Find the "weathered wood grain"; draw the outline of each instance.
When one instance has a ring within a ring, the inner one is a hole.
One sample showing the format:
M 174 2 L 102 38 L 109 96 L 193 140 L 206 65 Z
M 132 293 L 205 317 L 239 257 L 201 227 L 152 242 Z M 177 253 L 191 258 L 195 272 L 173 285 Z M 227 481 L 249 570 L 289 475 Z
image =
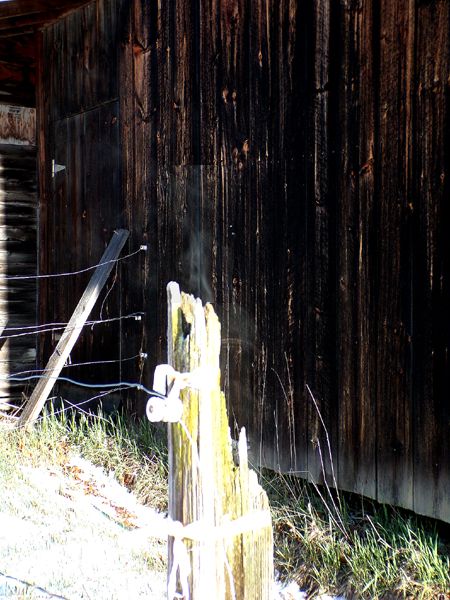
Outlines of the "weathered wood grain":
M 379 232 L 376 245 L 377 269 L 373 276 L 377 285 L 375 316 L 377 321 L 377 497 L 381 502 L 388 501 L 405 506 L 411 506 L 413 499 L 411 412 L 411 350 L 408 338 L 410 323 L 410 289 L 406 283 L 409 278 L 409 243 L 407 214 L 406 179 L 407 167 L 405 163 L 406 141 L 406 106 L 410 98 L 405 98 L 408 48 L 411 38 L 408 34 L 408 28 L 415 27 L 403 2 L 383 2 L 380 8 L 380 48 L 379 79 L 380 91 L 378 116 L 380 164 L 377 182 L 379 198 L 376 211 L 376 226 Z
M 306 473 L 316 481 L 333 478 L 324 425 L 329 435 L 334 470 L 341 487 L 447 519 L 444 497 L 448 488 L 447 368 L 448 324 L 445 317 L 448 272 L 446 239 L 448 167 L 448 6 L 444 0 L 426 3 L 364 0 L 344 2 L 283 0 L 205 0 L 150 3 L 143 0 L 98 0 L 45 29 L 41 76 L 41 138 L 48 136 L 44 151 L 49 160 L 62 127 L 70 169 L 64 193 L 74 198 L 68 206 L 58 196 L 59 179 L 55 183 L 55 206 L 49 176 L 41 166 L 40 179 L 45 182 L 41 244 L 47 269 L 63 234 L 77 241 L 76 263 L 84 266 L 108 216 L 130 229 L 130 249 L 148 241 L 149 253 L 140 255 L 123 280 L 122 311 L 144 310 L 145 321 L 121 328 L 122 345 L 149 353 L 148 362 L 131 363 L 129 373 L 145 380 L 165 355 L 164 320 L 157 308 L 165 304 L 165 282 L 177 278 L 186 289 L 215 302 L 223 326 L 222 376 L 233 429 L 248 427 L 252 459 L 275 468 Z M 62 309 L 72 291 L 62 290 L 59 307 L 51 305 L 51 283 L 44 286 L 49 311 Z M 95 173 L 112 199 L 109 208 L 90 199 L 101 193 Z M 310 385 L 324 424 L 305 388 Z M 95 352 L 88 340 L 83 352 Z
M 44 111 L 41 140 L 46 163 L 41 168 L 43 202 L 42 207 L 43 223 L 41 245 L 46 250 L 41 260 L 41 271 L 59 273 L 78 270 L 92 265 L 92 257 L 101 254 L 113 230 L 123 224 L 121 193 L 121 164 L 119 147 L 118 52 L 119 4 L 112 1 L 92 3 L 71 13 L 44 31 L 40 67 L 40 71 L 47 85 L 40 87 L 40 105 Z M 41 319 L 68 321 L 74 306 L 74 300 L 81 296 L 88 276 L 81 276 L 43 282 L 41 288 L 46 304 Z M 77 363 L 87 356 L 92 360 L 107 360 L 121 356 L 120 323 L 116 322 L 84 331 L 72 357 Z M 121 312 L 119 287 L 120 268 L 111 280 L 112 293 L 105 289 L 106 301 L 93 316 L 101 319 L 120 316 Z M 108 369 L 98 368 L 71 369 L 73 376 L 88 380 L 109 378 Z M 41 344 L 41 357 L 47 359 L 54 342 L 48 336 Z M 53 160 L 65 168 L 52 177 L 50 169 Z M 77 249 L 72 252 L 56 252 L 55 248 L 64 248 L 68 244 Z M 109 61 L 105 57 L 114 48 Z
M 336 225 L 338 241 L 337 252 L 337 374 L 339 407 L 338 452 L 339 486 L 376 498 L 376 436 L 373 429 L 376 421 L 375 366 L 376 355 L 373 351 L 375 322 L 371 318 L 373 307 L 373 282 L 375 250 L 371 234 L 373 230 L 374 174 L 377 167 L 376 158 L 375 96 L 377 80 L 375 71 L 377 28 L 372 2 L 368 1 L 360 4 L 345 3 L 340 14 L 340 27 L 339 112 L 336 130 L 338 149 L 336 153 L 336 173 L 340 181 L 337 204 L 338 210 Z
M 266 494 L 259 485 L 255 473 L 249 470 L 245 432 L 239 438 L 239 466 L 234 465 L 225 399 L 220 389 L 220 324 L 211 304 L 203 306 L 201 300 L 180 292 L 179 285 L 171 281 L 168 285 L 168 362 L 177 371 L 198 378 L 195 384 L 193 379 L 182 393 L 183 413 L 180 422 L 169 424 L 169 518 L 185 526 L 186 537 L 183 541 L 190 567 L 187 577 L 189 590 L 183 589 L 183 595 L 200 600 L 208 596 L 225 600 L 236 598 L 269 600 L 273 594 L 273 545 L 269 506 Z M 264 523 L 243 534 L 233 536 L 225 542 L 215 536 L 217 528 L 227 527 L 227 520 L 251 518 L 253 510 L 265 513 L 266 519 Z M 180 557 L 175 540 L 170 536 L 168 573 L 170 597 L 177 591 L 176 562 Z M 200 527 L 200 537 L 198 541 L 189 537 L 188 528 L 197 523 Z
M 414 194 L 410 198 L 414 217 L 413 276 L 413 337 L 414 341 L 413 370 L 414 412 L 414 510 L 450 522 L 450 424 L 448 351 L 450 338 L 450 325 L 447 307 L 449 300 L 450 255 L 448 230 L 450 213 L 448 205 L 450 156 L 448 143 L 449 127 L 449 110 L 448 79 L 450 74 L 449 47 L 450 39 L 448 2 L 439 2 L 421 5 L 417 15 L 416 85 L 414 91 L 416 105 L 413 136 L 417 164 L 414 173 Z

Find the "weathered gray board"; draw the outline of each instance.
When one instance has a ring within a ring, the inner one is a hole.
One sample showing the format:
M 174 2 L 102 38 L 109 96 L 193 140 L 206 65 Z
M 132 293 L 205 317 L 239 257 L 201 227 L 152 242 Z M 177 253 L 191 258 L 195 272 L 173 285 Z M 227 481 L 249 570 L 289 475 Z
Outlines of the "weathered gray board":
M 75 343 L 78 338 L 83 327 L 127 239 L 129 234 L 127 230 L 117 230 L 114 234 L 88 284 L 84 293 L 78 303 L 73 314 L 48 363 L 32 394 L 24 408 L 19 423 L 25 425 L 35 420 L 42 409 Z
M 15 106 L 0 103 L 0 144 L 27 145 L 35 146 L 36 142 L 36 112 L 35 108 Z

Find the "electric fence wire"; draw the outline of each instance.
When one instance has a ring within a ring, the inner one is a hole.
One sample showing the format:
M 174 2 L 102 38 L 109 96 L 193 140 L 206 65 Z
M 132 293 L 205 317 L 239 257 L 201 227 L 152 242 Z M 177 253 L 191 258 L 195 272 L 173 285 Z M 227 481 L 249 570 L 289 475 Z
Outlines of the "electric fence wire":
M 140 353 L 133 356 L 122 358 L 106 360 L 89 361 L 74 363 L 66 363 L 63 368 L 65 369 L 73 367 L 80 367 L 96 365 L 112 364 L 132 361 L 138 358 L 142 358 L 142 354 Z M 41 374 L 45 372 L 44 368 L 40 369 L 32 369 L 24 370 L 12 373 L 7 376 L 11 377 L 16 377 L 23 376 L 29 374 Z
M 101 399 L 111 394 L 116 392 L 121 391 L 122 388 L 113 388 L 113 389 L 106 391 L 100 393 L 87 399 L 75 404 L 65 398 L 61 400 L 65 403 L 69 405 L 57 410 L 52 410 L 52 415 L 57 416 L 64 413 L 74 410 L 81 413 L 93 418 L 99 419 L 109 423 L 109 420 L 105 418 L 98 414 L 92 413 L 80 408 L 80 407 L 93 401 Z M 35 421 L 39 423 L 47 417 L 41 416 Z M 60 398 L 56 396 L 52 399 L 54 400 Z
M 108 420 L 97 414 L 78 408 L 95 400 L 100 400 L 113 393 L 119 392 L 125 389 L 135 388 L 150 395 L 160 397 L 164 399 L 164 395 L 154 390 L 150 390 L 141 384 L 137 383 L 123 382 L 104 384 L 92 384 L 73 380 L 69 378 L 61 377 L 56 377 L 53 379 L 67 381 L 75 385 L 92 389 L 96 388 L 100 389 L 107 388 L 97 394 L 75 404 L 60 396 L 54 396 L 48 399 L 46 403 L 59 399 L 64 403 L 70 405 L 56 410 L 52 410 L 52 415 L 56 416 L 71 411 L 76 410 L 93 418 L 97 418 L 108 422 Z M 32 376 L 25 378 L 8 377 L 5 381 L 21 381 L 39 378 L 39 376 Z M 36 423 L 42 422 L 47 416 L 42 414 L 36 421 Z M 19 411 L 19 407 L 13 406 Z M 25 425 L 18 427 L 27 427 Z
M 5 327 L 1 330 L 4 331 L 27 330 L 35 329 L 38 330 L 38 328 L 56 326 L 54 327 L 61 326 L 65 326 L 69 323 L 67 322 L 52 322 L 48 323 L 35 325 L 21 326 L 13 326 Z
M 112 383 L 102 383 L 80 382 L 64 376 L 50 376 L 44 373 L 41 375 L 30 375 L 23 377 L 8 376 L 0 377 L 0 382 L 24 382 L 34 380 L 47 379 L 52 379 L 56 381 L 64 381 L 80 387 L 91 389 L 108 389 L 112 388 L 125 389 L 136 389 L 139 391 L 143 391 L 149 395 L 157 396 L 163 399 L 167 397 L 166 396 L 157 391 L 146 388 L 142 383 L 121 381 Z
M 91 417 L 101 419 L 107 422 L 107 420 L 97 414 L 83 410 L 80 407 L 93 401 L 101 399 L 113 393 L 124 390 L 118 387 L 106 390 L 99 393 L 75 404 L 69 401 L 68 399 L 58 395 L 50 397 L 46 400 L 46 404 L 58 400 L 65 404 L 70 405 L 59 409 L 52 408 L 51 413 L 54 417 L 55 416 L 71 411 L 76 410 Z M 20 412 L 21 407 L 5 402 L 0 402 L 0 407 L 7 407 L 15 410 L 16 413 Z M 36 419 L 36 423 L 42 422 L 46 418 L 45 414 Z M 13 416 L 13 418 L 19 419 L 19 416 Z
M 4 340 L 9 339 L 52 332 L 66 330 L 69 322 L 65 323 L 51 323 L 38 325 L 34 326 L 16 327 L 5 328 L 5 330 L 13 331 L 14 330 L 27 330 L 23 332 L 15 334 L 0 335 L 0 340 Z M 67 331 L 72 331 L 76 329 L 80 329 L 85 327 L 89 327 L 105 323 L 109 323 L 116 322 L 128 319 L 134 319 L 138 320 L 142 319 L 144 312 L 135 312 L 127 315 L 123 315 L 119 317 L 114 317 L 106 319 L 93 320 L 87 321 L 80 327 L 80 325 L 75 326 Z
M 121 261 L 125 260 L 134 256 L 140 252 L 146 250 L 146 248 L 141 246 L 138 250 L 121 257 L 98 263 L 89 267 L 82 269 L 74 271 L 52 274 L 30 275 L 20 275 L 2 276 L 2 281 L 12 281 L 36 279 L 43 279 L 56 278 L 70 276 L 75 276 L 89 271 L 94 270 L 100 266 L 102 266 L 113 263 L 117 263 Z
M 145 387 L 142 383 L 134 382 L 118 382 L 105 384 L 81 382 L 67 377 L 52 377 L 57 381 L 64 381 L 76 386 L 92 389 L 102 389 L 103 391 L 75 405 L 66 400 L 63 401 L 70 405 L 53 413 L 58 414 L 76 408 L 85 404 L 104 397 L 112 393 L 126 389 L 136 389 L 151 395 L 166 398 L 163 394 Z M 142 251 L 146 251 L 146 246 L 142 246 L 137 250 L 119 258 L 101 262 L 86 268 L 74 271 L 52 274 L 5 276 L 1 280 L 8 281 L 45 279 L 80 275 L 102 266 L 113 263 L 117 264 L 136 255 Z M 69 322 L 56 322 L 30 326 L 10 327 L 3 327 L 0 332 L 21 330 L 21 333 L 14 334 L 0 335 L 0 340 L 4 340 L 38 334 L 66 330 Z M 37 379 L 53 379 L 45 374 L 45 369 L 36 369 L 19 372 L 5 377 L 0 377 L 0 381 L 21 383 Z M 112 318 L 87 321 L 81 327 L 93 327 L 99 324 L 117 322 L 127 319 L 133 318 L 137 320 L 142 318 L 143 312 L 137 312 Z M 79 366 L 107 364 L 129 361 L 141 357 L 142 353 L 123 359 L 96 361 L 89 361 L 64 365 L 64 368 Z M 109 290 L 102 304 L 100 316 L 102 316 L 103 306 L 111 290 Z M 117 269 L 116 271 L 113 286 L 117 278 Z M 56 400 L 58 396 L 46 400 Z M 41 417 L 36 421 L 40 421 L 45 417 Z M 81 328 L 77 326 L 72 329 Z

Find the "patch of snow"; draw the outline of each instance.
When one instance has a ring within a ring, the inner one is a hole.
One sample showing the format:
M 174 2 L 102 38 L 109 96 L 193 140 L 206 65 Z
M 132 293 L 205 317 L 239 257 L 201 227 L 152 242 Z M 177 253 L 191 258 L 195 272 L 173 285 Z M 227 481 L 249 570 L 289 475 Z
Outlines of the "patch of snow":
M 164 531 L 164 515 L 139 503 L 133 494 L 115 480 L 113 475 L 79 457 L 73 457 L 64 469 L 22 467 L 20 479 L 9 482 L 0 480 L 2 499 L 0 506 L 0 598 L 16 598 L 24 596 L 31 599 L 64 598 L 70 600 L 88 599 L 105 600 L 132 600 L 140 598 L 155 600 L 166 600 L 166 569 L 167 541 L 155 541 L 152 534 L 155 530 Z M 294 583 L 283 584 L 277 580 L 274 586 L 273 600 L 307 600 L 307 594 Z M 346 600 L 341 597 L 323 595 L 317 600 Z
M 291 582 L 284 584 L 277 580 L 275 584 L 274 600 L 307 600 L 308 597 L 306 592 L 301 590 L 299 586 L 295 583 Z M 342 596 L 332 596 L 325 594 L 322 595 L 318 596 L 317 595 L 316 600 L 347 600 Z
M 66 466 L 66 470 L 23 467 L 19 479 L 0 481 L 2 500 L 0 507 L 0 573 L 5 574 L 0 580 L 0 598 L 19 598 L 26 591 L 26 598 L 46 598 L 56 594 L 68 599 L 127 600 L 137 598 L 151 598 L 157 600 L 166 598 L 166 577 L 165 560 L 167 553 L 166 545 L 142 534 L 134 535 L 159 515 L 153 509 L 139 505 L 135 497 L 100 469 L 81 459 L 76 459 Z

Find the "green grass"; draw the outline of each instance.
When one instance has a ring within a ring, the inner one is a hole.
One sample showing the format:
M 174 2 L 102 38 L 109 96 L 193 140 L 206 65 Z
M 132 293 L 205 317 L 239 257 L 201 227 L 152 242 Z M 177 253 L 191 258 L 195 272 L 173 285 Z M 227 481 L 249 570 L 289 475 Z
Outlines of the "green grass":
M 450 593 L 450 541 L 437 531 L 437 524 L 402 510 L 384 506 L 347 494 L 342 494 L 331 502 L 330 494 L 294 477 L 263 472 L 263 485 L 268 492 L 273 512 L 275 543 L 275 563 L 283 578 L 293 578 L 313 597 L 319 593 L 341 593 L 347 596 L 371 600 L 386 598 L 447 598 Z
M 21 429 L 2 429 L 0 437 L 0 469 L 14 471 L 14 465 L 26 462 L 33 465 L 50 464 L 66 465 L 70 455 L 77 454 L 108 471 L 113 471 L 118 481 L 133 491 L 141 502 L 159 510 L 167 510 L 167 449 L 165 433 L 148 422 L 143 420 L 135 424 L 126 423 L 122 416 L 116 415 L 106 418 L 101 414 L 75 416 L 75 413 L 55 414 L 51 406 L 41 420 L 31 428 Z
M 275 565 L 282 578 L 294 579 L 313 597 L 319 593 L 341 593 L 349 597 L 374 600 L 384 598 L 445 599 L 450 596 L 450 541 L 438 532 L 437 524 L 404 511 L 380 505 L 353 495 L 341 494 L 338 498 L 333 491 L 319 489 L 298 478 L 265 471 L 260 474 L 262 484 L 268 493 L 272 508 L 275 539 Z M 12 469 L 11 465 L 23 462 L 35 464 L 66 464 L 71 454 L 77 453 L 109 471 L 114 471 L 118 480 L 134 491 L 141 501 L 161 510 L 167 510 L 167 452 L 164 432 L 145 421 L 131 424 L 119 415 L 107 418 L 101 416 L 55 416 L 50 409 L 38 424 L 28 430 L 3 430 L 0 436 L 0 469 L 4 474 Z

